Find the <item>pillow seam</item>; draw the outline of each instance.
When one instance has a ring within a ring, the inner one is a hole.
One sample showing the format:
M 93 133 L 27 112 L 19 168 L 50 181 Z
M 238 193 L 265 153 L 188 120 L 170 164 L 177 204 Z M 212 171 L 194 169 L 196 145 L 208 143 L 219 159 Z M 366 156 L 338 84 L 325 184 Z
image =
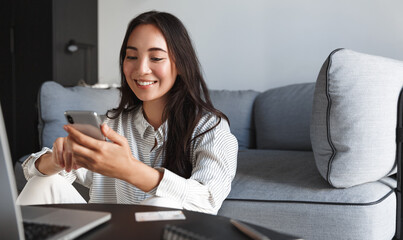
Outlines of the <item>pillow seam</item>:
M 327 171 L 326 178 L 329 184 L 333 186 L 332 182 L 330 178 L 331 176 L 332 164 L 335 157 L 337 153 L 337 150 L 334 145 L 332 139 L 330 131 L 330 116 L 332 101 L 329 91 L 329 72 L 332 62 L 332 58 L 335 53 L 344 49 L 335 49 L 329 56 L 329 60 L 328 65 L 326 71 L 326 96 L 328 101 L 326 117 L 327 138 L 330 148 L 331 146 L 332 153 L 329 160 L 328 165 Z

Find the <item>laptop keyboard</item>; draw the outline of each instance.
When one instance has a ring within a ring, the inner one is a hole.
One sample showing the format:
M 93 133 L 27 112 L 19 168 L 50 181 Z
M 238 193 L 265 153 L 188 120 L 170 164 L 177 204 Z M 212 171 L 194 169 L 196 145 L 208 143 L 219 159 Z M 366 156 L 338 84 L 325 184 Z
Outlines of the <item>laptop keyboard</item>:
M 62 226 L 45 224 L 41 224 L 28 222 L 23 223 L 24 227 L 24 231 L 26 240 L 33 240 L 46 239 L 60 232 L 69 228 L 68 226 Z

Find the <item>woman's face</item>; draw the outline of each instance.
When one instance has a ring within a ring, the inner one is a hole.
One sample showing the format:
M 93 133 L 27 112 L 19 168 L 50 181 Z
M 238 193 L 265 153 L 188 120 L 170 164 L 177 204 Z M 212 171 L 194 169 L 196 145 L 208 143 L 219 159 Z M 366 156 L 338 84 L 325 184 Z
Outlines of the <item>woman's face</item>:
M 126 55 L 123 64 L 123 71 L 127 82 L 131 89 L 138 98 L 144 102 L 159 102 L 165 104 L 166 102 L 166 94 L 174 85 L 177 74 L 176 66 L 169 56 L 166 42 L 164 36 L 158 28 L 150 24 L 144 24 L 136 27 L 132 32 L 129 37 L 126 49 Z

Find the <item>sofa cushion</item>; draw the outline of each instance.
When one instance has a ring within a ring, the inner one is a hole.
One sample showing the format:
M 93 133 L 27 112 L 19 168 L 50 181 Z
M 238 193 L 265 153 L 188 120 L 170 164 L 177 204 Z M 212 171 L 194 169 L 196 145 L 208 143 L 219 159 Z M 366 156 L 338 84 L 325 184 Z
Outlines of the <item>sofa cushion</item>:
M 396 180 L 388 177 L 372 182 L 344 189 L 333 188 L 318 173 L 312 152 L 304 151 L 257 150 L 239 151 L 237 170 L 230 194 L 224 202 L 218 214 L 257 224 L 277 231 L 289 233 L 307 239 L 391 239 L 395 233 L 396 215 L 396 196 L 394 192 L 396 185 Z
M 255 102 L 254 111 L 256 129 L 257 149 L 272 149 L 295 150 L 312 150 L 309 132 L 311 114 L 312 108 L 313 96 L 315 83 L 303 83 L 290 85 L 283 87 L 271 89 L 264 92 L 257 97 Z
M 67 133 L 63 129 L 63 125 L 67 123 L 64 116 L 64 112 L 67 110 L 86 110 L 95 111 L 99 114 L 105 114 L 107 110 L 117 107 L 120 99 L 120 95 L 119 90 L 115 88 L 107 89 L 99 89 L 88 87 L 82 87 L 78 86 L 74 87 L 64 87 L 58 83 L 51 81 L 49 81 L 42 84 L 39 94 L 39 125 L 38 127 L 41 147 L 52 147 L 54 141 L 59 137 L 67 136 Z
M 309 151 L 258 150 L 240 150 L 238 156 L 237 173 L 233 181 L 231 191 L 227 199 L 249 200 L 272 201 L 291 201 L 317 203 L 338 204 L 359 204 L 376 202 L 392 192 L 396 186 L 396 180 L 387 177 L 380 181 L 360 185 L 344 189 L 335 188 L 329 185 L 321 176 L 317 170 L 314 159 L 313 152 Z
M 252 117 L 252 112 L 253 106 L 255 99 L 259 92 L 251 90 L 234 91 L 224 90 L 210 90 L 209 92 L 213 104 L 216 108 L 224 113 L 229 118 L 230 122 L 230 127 L 231 131 L 235 136 L 237 138 L 240 149 L 251 148 L 255 148 L 255 131 L 253 122 Z
M 395 172 L 397 107 L 399 95 L 403 85 L 403 62 L 381 57 L 364 54 L 345 49 L 333 51 L 323 65 L 318 77 L 315 90 L 311 129 L 311 138 L 316 164 L 321 175 L 332 185 L 336 187 L 348 187 L 372 181 L 376 181 Z

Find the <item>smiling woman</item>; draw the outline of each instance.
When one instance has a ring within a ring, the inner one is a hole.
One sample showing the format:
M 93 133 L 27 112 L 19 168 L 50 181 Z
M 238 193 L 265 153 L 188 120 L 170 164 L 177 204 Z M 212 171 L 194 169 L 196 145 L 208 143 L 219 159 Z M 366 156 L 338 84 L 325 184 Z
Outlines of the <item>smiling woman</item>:
M 167 94 L 174 84 L 177 76 L 176 66 L 171 60 L 167 50 L 167 45 L 163 34 L 157 27 L 151 24 L 144 24 L 135 28 L 129 37 L 126 49 L 126 57 L 123 63 L 123 71 L 127 82 L 133 92 L 143 103 L 143 108 L 146 113 L 153 111 L 163 110 L 167 99 Z M 154 128 L 158 128 L 162 123 L 160 118 L 150 122 L 155 122 Z M 160 113 L 150 114 L 150 116 L 159 115 L 163 116 L 161 111 Z
M 230 191 L 236 168 L 238 147 L 236 138 L 231 134 L 227 117 L 212 106 L 206 84 L 201 74 L 198 60 L 187 31 L 179 19 L 168 13 L 151 11 L 142 14 L 130 21 L 120 52 L 121 89 L 121 100 L 118 108 L 108 111 L 107 118 L 101 129 L 103 133 L 110 141 L 100 141 L 87 136 L 70 126 L 64 126 L 69 136 L 55 140 L 52 150 L 45 148 L 38 153 L 31 155 L 23 164 L 25 176 L 29 181 L 17 200 L 22 204 L 30 204 L 64 202 L 76 202 L 71 197 L 77 194 L 70 188 L 65 188 L 59 184 L 53 184 L 55 177 L 40 182 L 34 179 L 57 173 L 70 181 L 75 180 L 90 188 L 90 202 L 99 203 L 106 202 L 132 204 L 140 203 L 205 212 L 216 214 Z M 83 201 L 78 196 L 77 201 Z M 68 193 L 62 190 L 69 189 Z

